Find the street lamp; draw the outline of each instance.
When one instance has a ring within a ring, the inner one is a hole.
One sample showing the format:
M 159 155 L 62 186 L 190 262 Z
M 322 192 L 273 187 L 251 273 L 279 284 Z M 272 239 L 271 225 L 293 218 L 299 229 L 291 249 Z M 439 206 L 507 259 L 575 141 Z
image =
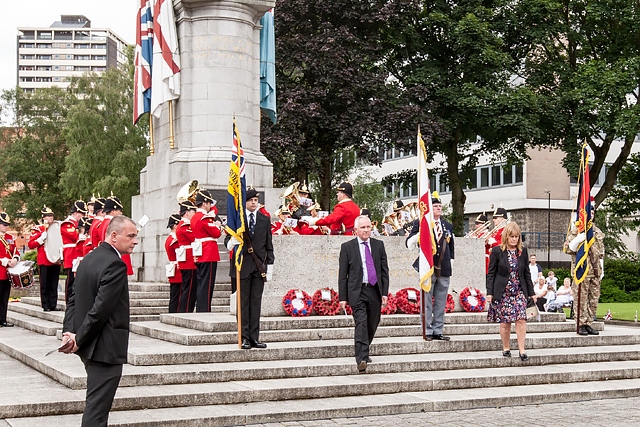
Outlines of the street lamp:
M 548 195 L 548 213 L 547 242 L 547 268 L 550 269 L 550 246 L 551 248 L 550 241 L 550 226 L 551 222 L 550 217 L 550 198 L 551 192 L 548 188 L 543 191 Z

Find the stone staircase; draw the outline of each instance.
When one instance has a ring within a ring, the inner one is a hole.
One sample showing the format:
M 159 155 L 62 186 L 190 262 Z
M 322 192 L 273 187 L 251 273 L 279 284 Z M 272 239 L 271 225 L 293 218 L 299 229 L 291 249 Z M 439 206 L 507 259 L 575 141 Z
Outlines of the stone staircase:
M 217 426 L 445 410 L 635 396 L 640 396 L 640 329 L 594 324 L 601 335 L 582 337 L 575 334 L 575 324 L 562 314 L 542 313 L 541 322 L 528 323 L 527 350 L 531 360 L 522 363 L 518 357 L 502 358 L 497 324 L 486 324 L 486 314 L 447 313 L 445 332 L 453 338 L 449 342 L 423 341 L 418 315 L 383 316 L 371 353 L 372 360 L 365 375 L 358 375 L 353 356 L 353 320 L 348 316 L 294 318 L 288 317 L 262 318 L 260 339 L 268 344 L 268 349 L 238 350 L 235 318 L 228 313 L 184 314 L 156 313 L 154 319 L 132 320 L 128 359 L 110 417 L 111 426 Z M 0 359 L 0 368 L 24 376 L 26 380 L 12 382 L 12 393 L 0 394 L 0 416 L 11 426 L 37 427 L 79 424 L 83 406 L 86 378 L 82 364 L 77 357 L 55 353 L 45 358 L 45 352 L 58 346 L 62 312 L 44 312 L 27 300 L 11 306 L 11 318 L 21 327 L 0 330 L 0 350 L 13 358 Z M 132 315 L 137 308 L 161 308 L 145 301 L 167 299 L 168 285 L 131 283 Z M 517 348 L 513 334 L 512 349 Z

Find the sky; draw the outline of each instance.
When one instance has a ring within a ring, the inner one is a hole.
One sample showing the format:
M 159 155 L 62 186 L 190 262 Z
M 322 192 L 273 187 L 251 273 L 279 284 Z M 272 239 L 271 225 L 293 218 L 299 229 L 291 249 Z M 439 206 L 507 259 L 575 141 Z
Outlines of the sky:
M 17 84 L 16 77 L 16 37 L 18 27 L 48 27 L 55 21 L 59 21 L 62 14 L 69 15 L 84 15 L 90 20 L 92 28 L 109 28 L 130 44 L 135 43 L 135 34 L 136 0 L 2 0 L 2 17 L 0 21 L 0 90 L 13 88 Z

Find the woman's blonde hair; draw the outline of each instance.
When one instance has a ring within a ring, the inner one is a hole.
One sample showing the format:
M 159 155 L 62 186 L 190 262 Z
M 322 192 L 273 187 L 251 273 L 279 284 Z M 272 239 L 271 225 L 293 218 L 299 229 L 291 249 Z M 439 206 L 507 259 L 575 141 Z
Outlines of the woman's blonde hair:
M 508 241 L 508 237 L 512 235 L 518 237 L 518 242 L 516 246 L 518 251 L 522 251 L 522 241 L 521 230 L 519 226 L 515 221 L 511 221 L 505 226 L 502 232 L 501 238 L 501 242 L 500 247 L 503 252 L 507 249 Z

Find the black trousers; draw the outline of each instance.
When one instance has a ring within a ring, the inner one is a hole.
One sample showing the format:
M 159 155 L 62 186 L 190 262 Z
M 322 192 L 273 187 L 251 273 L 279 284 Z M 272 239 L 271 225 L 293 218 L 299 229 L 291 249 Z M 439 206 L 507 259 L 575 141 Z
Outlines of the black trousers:
M 67 304 L 70 296 L 70 293 L 73 289 L 74 284 L 75 280 L 75 275 L 72 270 L 72 268 L 66 268 L 65 271 L 67 275 L 67 277 L 65 283 L 65 301 Z
M 547 299 L 543 297 L 539 297 L 536 302 L 537 307 L 540 312 L 541 312 L 545 311 L 544 306 L 545 303 L 546 305 Z
M 6 322 L 6 318 L 8 306 L 8 302 L 10 294 L 11 288 L 11 282 L 8 280 L 0 280 L 0 322 Z
M 178 313 L 191 313 L 194 311 L 196 300 L 197 286 L 195 281 L 196 277 L 196 269 L 191 270 L 181 270 L 182 278 L 182 283 L 180 291 Z
M 182 283 L 180 282 L 173 282 L 175 283 L 170 282 L 170 292 L 169 309 L 169 313 L 176 313 L 178 312 L 180 292 Z
M 217 262 L 207 262 L 205 263 L 196 263 L 197 269 L 197 285 L 196 308 L 196 312 L 211 312 L 211 300 L 214 289 L 217 269 Z
M 87 382 L 86 405 L 82 419 L 81 427 L 107 427 L 109 413 L 115 396 L 122 373 L 123 368 L 123 364 L 108 364 L 82 358 L 87 374 Z
M 44 309 L 52 309 L 57 307 L 58 291 L 58 286 L 60 271 L 60 266 L 58 265 L 51 266 L 39 265 L 40 290 L 41 302 L 41 307 Z
M 257 269 L 246 278 L 241 278 L 240 283 L 241 310 L 242 338 L 257 341 L 259 337 L 260 316 L 261 310 L 261 301 L 264 288 L 264 282 L 259 271 Z M 235 277 L 231 280 L 235 282 Z
M 369 357 L 369 348 L 379 324 L 381 315 L 381 297 L 377 287 L 378 285 L 373 286 L 363 283 L 360 295 L 355 305 L 352 307 L 355 326 L 354 340 L 355 344 L 355 357 L 358 364 Z

